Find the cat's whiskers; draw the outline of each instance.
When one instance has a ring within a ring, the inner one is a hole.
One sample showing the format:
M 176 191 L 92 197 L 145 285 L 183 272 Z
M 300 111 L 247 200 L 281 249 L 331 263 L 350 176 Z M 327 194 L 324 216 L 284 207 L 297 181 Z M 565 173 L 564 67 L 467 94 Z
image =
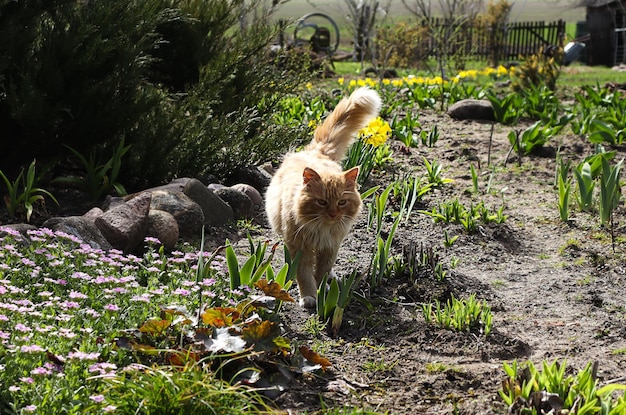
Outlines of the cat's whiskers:
M 320 217 L 316 215 L 299 226 L 294 232 L 295 236 L 301 236 L 299 235 L 306 227 L 306 233 L 309 234 L 316 229 L 315 228 L 314 226 L 308 226 L 310 225 L 319 223 L 322 219 Z

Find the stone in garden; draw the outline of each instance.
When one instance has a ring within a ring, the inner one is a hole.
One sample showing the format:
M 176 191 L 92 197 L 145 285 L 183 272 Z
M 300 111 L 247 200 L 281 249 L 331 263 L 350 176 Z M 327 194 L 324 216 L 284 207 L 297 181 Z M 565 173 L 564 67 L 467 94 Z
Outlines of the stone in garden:
M 175 246 L 179 237 L 179 226 L 174 216 L 167 212 L 160 210 L 150 209 L 148 216 L 148 220 L 146 234 L 147 237 L 153 237 L 158 239 L 165 249 L 172 250 Z
M 159 190 L 175 192 L 182 192 L 187 184 L 193 179 L 184 177 L 182 178 L 178 178 L 174 179 L 170 182 L 164 185 L 154 187 L 146 190 L 152 192 Z
M 111 244 L 105 237 L 100 230 L 95 224 L 95 219 L 83 216 L 70 216 L 66 217 L 58 217 L 50 218 L 42 224 L 42 228 L 47 228 L 56 231 L 60 231 L 75 236 L 93 249 L 109 250 L 113 248 Z
M 243 192 L 231 187 L 225 187 L 225 188 L 216 190 L 215 193 L 220 198 L 230 205 L 234 213 L 234 217 L 237 219 L 253 217 L 254 209 L 253 201 Z
M 183 193 L 176 191 L 169 191 L 157 190 L 152 192 L 152 200 L 150 209 L 166 211 L 174 217 L 178 225 L 180 236 L 191 236 L 200 233 L 205 219 L 203 211 L 199 204 Z
M 457 102 L 450 106 L 447 112 L 450 117 L 459 120 L 480 120 L 495 121 L 494 111 L 490 101 L 489 100 L 467 99 L 457 101 Z
M 93 223 L 95 223 L 95 220 L 104 213 L 103 210 L 97 207 L 95 207 L 86 212 L 83 216 L 83 218 L 92 222 Z
M 150 192 L 143 192 L 121 205 L 112 208 L 104 213 L 95 220 L 95 224 L 112 246 L 127 253 L 133 252 L 140 247 L 144 240 L 147 226 L 148 213 L 150 208 L 152 196 Z
M 220 189 L 224 188 L 228 186 L 226 186 L 220 183 L 212 183 L 207 186 L 209 190 L 213 191 L 214 192 L 219 189 Z
M 256 166 L 247 166 L 239 169 L 231 178 L 231 183 L 245 183 L 250 185 L 262 192 L 268 187 L 273 176 L 263 169 Z
M 243 183 L 239 183 L 241 184 L 236 184 L 230 187 L 236 190 L 240 191 L 247 195 L 252 201 L 254 206 L 258 206 L 262 204 L 263 198 L 259 191 L 251 185 Z
M 273 176 L 276 170 L 276 169 L 272 163 L 271 162 L 267 162 L 260 165 L 259 168 L 267 173 L 271 176 Z
M 221 226 L 233 220 L 234 216 L 233 209 L 223 200 L 201 182 L 197 179 L 193 179 L 185 185 L 184 194 L 200 206 L 204 216 L 204 224 L 210 226 Z

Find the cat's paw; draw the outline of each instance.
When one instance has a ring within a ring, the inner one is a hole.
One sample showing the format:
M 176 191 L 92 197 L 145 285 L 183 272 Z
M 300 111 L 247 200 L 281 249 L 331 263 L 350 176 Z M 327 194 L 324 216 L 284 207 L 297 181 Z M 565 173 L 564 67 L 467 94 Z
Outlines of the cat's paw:
M 303 296 L 299 301 L 299 305 L 304 308 L 311 309 L 315 308 L 316 306 L 316 300 L 314 297 L 310 296 Z

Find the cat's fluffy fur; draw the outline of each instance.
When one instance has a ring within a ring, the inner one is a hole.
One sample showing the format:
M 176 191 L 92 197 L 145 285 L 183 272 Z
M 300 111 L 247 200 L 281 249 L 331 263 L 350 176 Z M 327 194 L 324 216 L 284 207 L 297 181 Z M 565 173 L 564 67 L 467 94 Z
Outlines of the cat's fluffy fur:
M 301 258 L 297 273 L 297 280 L 300 292 L 300 305 L 307 307 L 315 307 L 317 289 L 324 275 L 331 274 L 341 244 L 349 232 L 361 210 L 362 204 L 356 181 L 360 169 L 356 167 L 344 172 L 340 163 L 345 156 L 349 147 L 355 139 L 356 133 L 377 116 L 381 106 L 381 99 L 376 91 L 366 88 L 359 88 L 348 97 L 341 100 L 333 111 L 315 131 L 313 140 L 301 152 L 288 152 L 266 191 L 266 212 L 273 230 L 281 236 L 292 256 L 301 251 Z

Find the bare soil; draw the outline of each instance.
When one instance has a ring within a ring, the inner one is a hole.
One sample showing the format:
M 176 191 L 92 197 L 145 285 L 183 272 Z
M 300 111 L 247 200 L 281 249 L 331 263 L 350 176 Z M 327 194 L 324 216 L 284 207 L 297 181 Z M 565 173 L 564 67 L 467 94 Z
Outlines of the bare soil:
M 397 232 L 392 249 L 396 255 L 409 245 L 434 249 L 448 273 L 443 283 L 429 274 L 412 281 L 401 277 L 392 278 L 370 293 L 371 309 L 353 300 L 344 314 L 344 324 L 336 338 L 304 329 L 310 314 L 295 304 L 285 304 L 283 319 L 287 337 L 309 345 L 333 362 L 330 371 L 302 377 L 275 401 L 278 407 L 290 413 L 312 413 L 323 408 L 351 406 L 395 414 L 506 414 L 508 409 L 497 394 L 505 375 L 502 362 L 566 362 L 570 374 L 580 371 L 590 362 L 597 362 L 599 383 L 623 382 L 626 364 L 626 272 L 624 264 L 624 205 L 617 207 L 613 232 L 616 242 L 613 249 L 610 229 L 600 227 L 597 213 L 580 213 L 573 205 L 569 222 L 560 221 L 554 184 L 557 151 L 575 164 L 593 152 L 593 146 L 568 132 L 549 143 L 537 154 L 518 159 L 510 151 L 507 135 L 511 127 L 495 126 L 491 151 L 489 145 L 492 124 L 473 121 L 456 121 L 435 110 L 419 112 L 422 127 L 429 130 L 437 124 L 441 133 L 435 147 L 404 148 L 398 141 L 393 144 L 393 160 L 383 172 L 375 172 L 365 188 L 378 184 L 385 186 L 406 174 L 425 175 L 424 158 L 444 164 L 444 176 L 454 181 L 426 195 Z M 455 332 L 425 323 L 420 304 L 436 299 L 465 298 L 473 293 L 493 307 L 493 332 L 487 337 L 479 333 Z M 440 203 L 458 198 L 465 207 L 482 201 L 494 210 L 505 204 L 505 224 L 481 226 L 477 233 L 467 234 L 460 225 L 436 223 L 416 209 L 430 210 Z M 375 244 L 373 232 L 367 230 L 365 211 L 349 238 L 344 242 L 336 268 L 339 275 L 347 276 L 354 268 L 366 273 Z M 470 163 L 478 169 L 480 194 L 472 194 Z M 261 236 L 276 240 L 260 213 Z M 444 248 L 444 231 L 459 238 L 450 248 Z M 618 149 L 617 161 L 624 155 L 623 149 Z M 363 281 L 358 289 L 368 289 Z

